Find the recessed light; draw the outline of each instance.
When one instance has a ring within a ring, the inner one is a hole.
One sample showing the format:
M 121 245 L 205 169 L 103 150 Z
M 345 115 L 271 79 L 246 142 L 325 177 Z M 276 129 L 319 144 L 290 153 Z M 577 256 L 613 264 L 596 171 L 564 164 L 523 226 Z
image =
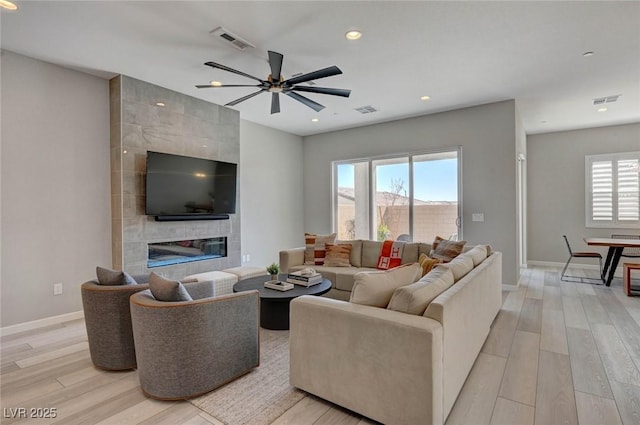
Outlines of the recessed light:
M 210 84 L 215 87 L 219 87 L 223 85 L 222 84 L 220 81 L 211 81 Z
M 319 119 L 317 118 L 312 118 L 311 121 L 314 122 L 319 122 Z
M 345 36 L 348 40 L 358 40 L 360 37 L 361 39 L 362 34 L 360 31 L 356 30 L 351 30 L 346 33 Z
M 426 96 L 421 96 L 420 99 L 424 101 L 430 100 L 430 96 L 424 95 Z
M 589 57 L 594 55 L 594 52 L 592 51 L 588 51 L 584 53 L 583 52 L 583 57 Z
M 600 107 L 602 108 L 598 108 L 597 111 L 600 112 L 606 112 L 608 109 L 605 107 Z
M 165 103 L 163 102 L 156 102 L 156 106 L 163 107 L 165 106 Z
M 205 144 L 204 145 L 203 143 L 202 148 L 206 148 L 209 146 Z
M 0 0 L 0 7 L 1 7 L 8 10 L 17 10 L 18 8 L 18 6 L 12 2 L 7 0 Z
M 127 150 L 123 150 L 123 154 L 127 154 L 129 152 Z

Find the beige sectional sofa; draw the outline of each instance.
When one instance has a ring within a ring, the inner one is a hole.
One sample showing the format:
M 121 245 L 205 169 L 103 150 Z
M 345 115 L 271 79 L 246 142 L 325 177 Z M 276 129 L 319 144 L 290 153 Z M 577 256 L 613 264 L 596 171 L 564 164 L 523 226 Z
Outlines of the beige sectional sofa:
M 293 386 L 388 425 L 441 425 L 446 420 L 488 334 L 493 320 L 501 307 L 501 252 L 493 252 L 483 260 L 473 259 L 470 272 L 465 270 L 471 260 L 464 257 L 445 270 L 439 265 L 417 283 L 394 290 L 390 304 L 403 305 L 402 309 L 415 309 L 417 299 L 433 288 L 427 282 L 431 275 L 449 279 L 452 284 L 428 304 L 424 304 L 416 310 L 425 312 L 416 314 L 321 297 L 303 296 L 291 302 L 290 361 L 290 381 Z M 411 302 L 399 302 L 396 296 L 400 291 L 414 298 Z M 358 283 L 354 289 L 354 299 L 359 291 Z M 465 253 L 457 257 L 470 256 Z
M 304 258 L 305 247 L 284 250 L 279 252 L 279 261 L 282 272 L 287 273 L 304 269 L 309 267 L 313 268 L 332 282 L 332 287 L 327 297 L 343 300 L 349 300 L 354 282 L 354 275 L 361 271 L 378 271 L 376 267 L 382 246 L 382 242 L 366 240 L 351 240 L 347 241 L 336 241 L 336 244 L 352 244 L 350 256 L 351 267 L 330 267 L 319 265 L 304 265 Z M 401 264 L 416 263 L 421 253 L 429 254 L 431 250 L 431 244 L 423 243 L 404 243 Z

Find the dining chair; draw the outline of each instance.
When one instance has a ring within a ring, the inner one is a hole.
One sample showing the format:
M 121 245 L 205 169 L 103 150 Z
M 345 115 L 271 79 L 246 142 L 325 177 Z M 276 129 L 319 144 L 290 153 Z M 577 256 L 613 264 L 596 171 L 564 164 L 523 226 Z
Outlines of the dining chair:
M 640 258 L 640 248 L 635 248 L 625 247 L 621 255 L 622 257 L 633 258 Z M 640 240 L 640 235 L 628 235 L 612 234 L 611 237 L 613 239 L 625 239 Z
M 580 283 L 585 283 L 586 280 L 597 280 L 593 278 L 577 276 L 571 276 L 565 274 L 571 260 L 575 258 L 597 258 L 599 261 L 599 274 L 600 278 L 597 279 L 604 283 L 603 275 L 602 270 L 602 255 L 597 252 L 590 252 L 586 251 L 576 252 L 572 250 L 570 244 L 566 235 L 563 235 L 570 256 L 565 265 L 561 273 L 561 281 L 572 282 L 566 278 L 579 279 Z M 586 282 L 587 283 L 593 283 L 591 282 Z

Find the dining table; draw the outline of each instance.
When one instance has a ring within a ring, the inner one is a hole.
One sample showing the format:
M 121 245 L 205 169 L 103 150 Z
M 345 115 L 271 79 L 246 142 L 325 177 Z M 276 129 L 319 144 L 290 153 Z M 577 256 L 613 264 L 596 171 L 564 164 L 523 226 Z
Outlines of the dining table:
M 601 237 L 585 237 L 584 240 L 587 245 L 592 246 L 608 247 L 608 250 L 601 277 L 606 286 L 610 286 L 620 259 L 622 255 L 624 248 L 640 248 L 640 239 L 603 238 Z

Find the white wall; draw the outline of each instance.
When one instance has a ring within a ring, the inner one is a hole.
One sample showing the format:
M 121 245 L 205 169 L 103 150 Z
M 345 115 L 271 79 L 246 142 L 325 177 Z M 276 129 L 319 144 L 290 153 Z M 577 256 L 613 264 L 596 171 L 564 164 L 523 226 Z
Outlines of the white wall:
M 303 207 L 303 171 L 302 154 L 303 150 L 301 137 L 242 120 L 240 124 L 240 179 L 242 214 L 241 218 L 242 236 L 242 256 L 250 255 L 250 260 L 244 265 L 264 266 L 278 261 L 278 254 L 280 250 L 304 245 Z
M 95 275 L 95 265 L 111 265 L 109 157 L 109 114 L 108 81 L 4 51 L 1 64 L 2 108 L 2 179 L 2 216 L 1 327 L 81 310 L 80 284 Z M 64 294 L 53 297 L 53 283 L 64 283 Z
M 503 284 L 516 284 L 518 273 L 516 235 L 517 225 L 516 172 L 516 118 L 514 100 L 363 127 L 304 137 L 304 221 L 305 231 L 327 233 L 331 231 L 331 161 L 406 152 L 418 152 L 433 148 L 462 146 L 463 182 L 463 236 L 470 244 L 486 243 L 503 252 Z M 485 222 L 480 223 L 471 221 L 471 213 L 485 213 Z
M 566 234 L 570 241 L 574 250 L 600 250 L 604 255 L 607 250 L 590 247 L 583 243 L 583 238 L 588 236 L 607 237 L 614 233 L 624 233 L 625 229 L 587 228 L 585 224 L 585 155 L 636 151 L 640 150 L 640 123 L 527 136 L 528 194 L 528 261 L 560 262 L 564 263 L 569 256 L 562 235 Z M 640 234 L 640 228 L 626 229 L 633 234 Z

